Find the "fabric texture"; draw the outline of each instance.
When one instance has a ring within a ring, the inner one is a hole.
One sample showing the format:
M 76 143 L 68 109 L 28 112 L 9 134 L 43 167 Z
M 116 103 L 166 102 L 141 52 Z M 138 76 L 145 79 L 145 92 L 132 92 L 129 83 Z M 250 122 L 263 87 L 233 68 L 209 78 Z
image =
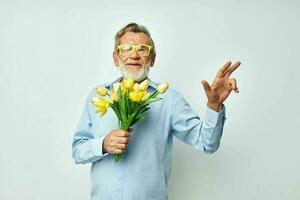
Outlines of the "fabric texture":
M 181 93 L 170 87 L 165 93 L 160 95 L 163 99 L 157 102 L 151 104 L 144 120 L 132 126 L 133 130 L 130 137 L 130 141 L 126 152 L 122 154 L 120 161 L 116 163 L 113 154 L 106 153 L 102 154 L 102 144 L 104 137 L 114 129 L 118 129 L 118 119 L 113 111 L 110 107 L 108 111 L 101 119 L 95 112 L 96 108 L 91 103 L 91 98 L 97 96 L 96 89 L 99 85 L 88 94 L 83 111 L 73 138 L 72 147 L 72 155 L 76 164 L 82 164 L 91 163 L 91 181 L 92 185 L 91 200 L 139 200 L 143 199 L 152 200 L 164 200 L 168 199 L 167 192 L 167 185 L 171 172 L 173 141 L 174 136 L 185 143 L 191 145 L 198 150 L 209 154 L 214 153 L 218 149 L 222 135 L 225 119 L 225 108 L 224 104 L 221 111 L 217 112 L 207 107 L 203 120 L 193 111 L 188 103 Z M 152 93 L 160 84 L 153 81 L 148 78 L 150 82 L 148 91 Z M 112 90 L 112 84 L 121 80 L 122 76 L 111 83 L 100 85 Z

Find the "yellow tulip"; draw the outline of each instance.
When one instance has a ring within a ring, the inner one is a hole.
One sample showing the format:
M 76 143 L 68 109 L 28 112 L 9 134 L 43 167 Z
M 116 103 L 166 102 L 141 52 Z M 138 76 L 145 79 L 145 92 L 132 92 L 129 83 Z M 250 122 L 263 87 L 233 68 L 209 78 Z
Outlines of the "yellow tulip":
M 124 95 L 128 90 L 129 89 L 125 88 L 122 84 L 121 87 L 121 95 Z
M 135 90 L 139 90 L 139 84 L 137 83 L 135 83 L 133 87 L 134 92 Z
M 151 93 L 147 92 L 146 92 L 142 98 L 141 101 L 144 101 L 148 99 L 151 95 Z
M 101 117 L 107 112 L 107 108 L 105 107 L 101 107 L 103 108 L 100 108 L 94 112 L 99 113 L 100 118 Z
M 92 97 L 91 100 L 92 103 L 95 102 L 99 101 L 100 98 L 98 97 Z
M 108 108 L 110 104 L 111 103 L 103 98 L 99 97 L 93 97 L 92 100 L 91 100 L 93 104 L 99 108 L 105 107 Z
M 91 100 L 92 104 L 94 104 L 97 108 L 98 106 L 98 110 L 95 111 L 98 113 L 100 113 L 100 117 L 101 117 L 107 112 L 107 108 L 110 106 L 110 102 L 104 99 L 105 98 L 97 97 L 93 97 Z
M 118 92 L 118 90 L 121 84 L 119 83 L 121 82 L 117 82 L 113 84 L 113 90 L 114 92 Z
M 110 99 L 113 101 L 117 102 L 119 99 L 117 92 L 114 92 L 114 91 L 110 93 Z
M 134 85 L 134 79 L 130 77 L 127 78 L 122 81 L 122 86 L 127 89 L 130 90 L 132 90 Z
M 146 92 L 142 91 L 136 90 L 138 91 L 134 91 L 129 93 L 129 97 L 132 101 L 136 102 L 140 102 L 143 97 L 145 93 Z
M 145 80 L 139 84 L 139 89 L 142 90 L 147 90 L 147 89 L 149 86 L 149 80 L 147 79 Z
M 96 91 L 100 96 L 106 96 L 108 93 L 108 89 L 104 88 L 106 87 L 101 86 L 97 88 Z
M 158 92 L 162 94 L 165 93 L 166 90 L 168 89 L 169 85 L 168 83 L 164 83 L 164 84 L 159 85 L 157 91 L 158 89 Z

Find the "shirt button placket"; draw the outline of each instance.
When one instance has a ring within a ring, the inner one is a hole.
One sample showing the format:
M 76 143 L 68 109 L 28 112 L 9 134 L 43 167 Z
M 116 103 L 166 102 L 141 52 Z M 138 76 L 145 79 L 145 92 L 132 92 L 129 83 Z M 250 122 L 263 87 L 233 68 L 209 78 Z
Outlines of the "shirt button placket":
M 120 163 L 122 166 L 122 172 L 119 178 L 120 183 L 121 187 L 121 198 L 119 199 L 123 200 L 124 188 L 124 186 L 125 182 L 124 184 L 125 171 L 126 157 L 126 153 L 127 152 L 123 153 L 121 159 L 120 158 L 121 163 Z

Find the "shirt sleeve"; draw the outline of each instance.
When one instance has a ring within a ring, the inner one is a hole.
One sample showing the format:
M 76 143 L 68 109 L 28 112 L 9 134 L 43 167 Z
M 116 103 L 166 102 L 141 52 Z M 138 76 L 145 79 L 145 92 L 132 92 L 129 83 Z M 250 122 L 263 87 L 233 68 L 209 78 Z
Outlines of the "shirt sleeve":
M 220 142 L 222 135 L 224 124 L 226 118 L 225 115 L 225 108 L 224 104 L 221 111 L 217 112 L 208 107 L 207 107 L 205 116 L 203 121 L 199 118 L 198 114 L 193 111 L 188 103 L 183 96 L 179 93 L 179 98 L 177 98 L 172 115 L 172 121 L 171 119 L 173 133 L 176 137 L 185 143 L 192 145 L 195 148 L 209 154 L 214 153 L 219 148 Z
M 91 119 L 89 108 L 90 99 L 90 95 L 89 95 L 85 102 L 84 109 L 78 124 L 77 128 L 73 137 L 72 148 L 72 155 L 74 160 L 76 164 L 82 164 L 94 162 L 99 160 L 107 155 L 109 154 L 107 153 L 103 154 L 102 149 L 102 145 L 104 138 L 104 137 L 95 138 L 91 131 L 91 127 L 93 126 L 93 123 Z

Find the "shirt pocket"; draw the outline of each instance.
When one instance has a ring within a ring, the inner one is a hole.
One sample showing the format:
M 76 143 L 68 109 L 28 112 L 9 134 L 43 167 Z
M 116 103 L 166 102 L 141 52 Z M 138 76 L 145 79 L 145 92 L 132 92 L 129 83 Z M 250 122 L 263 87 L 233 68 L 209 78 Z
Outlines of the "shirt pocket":
M 93 113 L 93 119 L 92 126 L 91 130 L 93 135 L 97 138 L 105 136 L 111 132 L 112 130 L 117 129 L 119 128 L 118 119 L 116 115 L 112 109 L 108 108 L 108 110 L 106 114 L 101 117 L 97 114 L 99 113 Z

